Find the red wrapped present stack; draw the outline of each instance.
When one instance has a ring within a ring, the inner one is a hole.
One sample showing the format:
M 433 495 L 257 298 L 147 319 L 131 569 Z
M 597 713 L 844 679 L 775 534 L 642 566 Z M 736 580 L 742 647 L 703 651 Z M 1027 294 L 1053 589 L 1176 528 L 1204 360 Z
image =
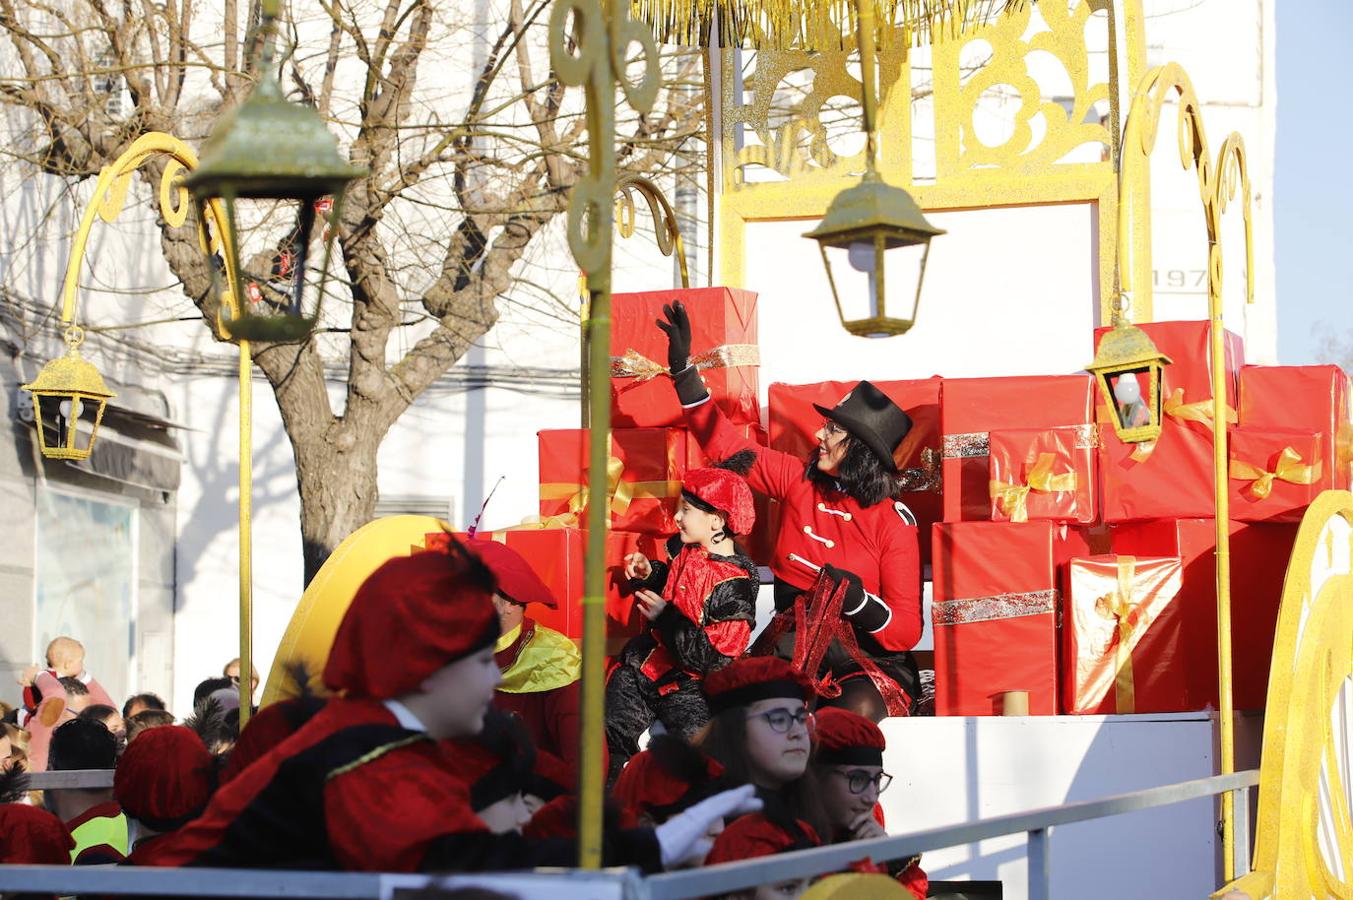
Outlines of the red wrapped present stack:
M 610 529 L 666 536 L 676 530 L 673 518 L 680 497 L 681 480 L 689 464 L 691 437 L 681 428 L 635 428 L 614 430 L 611 434 L 607 466 L 609 525 Z M 586 511 L 589 501 L 589 470 L 590 432 L 585 429 L 544 430 L 538 433 L 540 515 L 544 521 L 574 527 L 586 526 Z
M 989 492 L 991 499 L 990 518 L 994 521 L 1020 522 L 1038 520 L 1092 524 L 1097 521 L 1098 484 L 1095 476 L 1097 435 L 1092 425 L 1039 429 L 1005 429 L 991 431 L 989 441 Z

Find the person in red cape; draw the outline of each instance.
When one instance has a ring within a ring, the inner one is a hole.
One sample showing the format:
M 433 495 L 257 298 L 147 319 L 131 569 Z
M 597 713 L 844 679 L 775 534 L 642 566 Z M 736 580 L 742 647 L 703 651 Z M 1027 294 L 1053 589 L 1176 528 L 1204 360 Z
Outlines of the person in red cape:
M 754 814 L 741 817 L 726 827 L 715 840 L 706 860 L 707 865 L 739 861 L 818 846 L 819 842 L 817 835 L 810 825 L 802 820 L 780 821 L 764 814 Z M 810 878 L 797 878 L 724 895 L 725 900 L 795 900 L 811 887 Z
M 129 864 L 146 865 L 155 855 L 165 836 L 177 830 L 203 812 L 216 786 L 216 763 L 200 737 L 187 726 L 173 725 L 148 730 L 128 746 L 119 761 L 114 778 L 114 796 L 129 821 Z
M 156 852 L 155 865 L 274 867 L 384 871 L 509 869 L 573 865 L 577 856 L 576 841 L 531 841 L 514 832 L 494 834 L 476 814 L 471 806 L 471 785 L 439 743 L 479 734 L 500 676 L 492 651 L 500 632 L 491 598 L 497 586 L 492 574 L 479 560 L 454 543 L 447 550 L 389 559 L 361 585 L 339 626 L 324 672 L 325 685 L 337 695 L 300 729 L 219 789 L 201 817 L 165 839 Z M 628 863 L 651 869 L 686 858 L 707 818 L 756 804 L 749 794 L 727 793 L 674 828 L 608 833 L 604 854 L 609 863 Z
M 690 429 L 707 455 L 719 459 L 747 449 L 755 455 L 747 478 L 753 489 L 779 501 L 781 515 L 770 567 L 775 576 L 776 616 L 752 651 L 794 658 L 795 607 L 822 577 L 846 589 L 839 616 L 820 624 L 840 630 L 813 675 L 824 687 L 822 704 L 852 709 L 877 721 L 888 715 L 903 715 L 920 692 L 919 673 L 909 651 L 921 636 L 921 565 L 915 517 L 897 498 L 899 486 L 893 455 L 912 426 L 910 417 L 869 381 L 861 381 L 834 407 L 815 407 L 825 418 L 816 438 L 820 446 L 807 460 L 761 446 L 739 435 L 710 398 L 698 370 L 689 364 L 691 332 L 686 310 L 678 301 L 665 309 L 666 320 L 656 323 L 668 334 L 670 371 Z
M 674 735 L 655 735 L 646 749 L 633 756 L 612 789 L 612 797 L 618 805 L 626 822 L 635 825 L 658 824 L 702 799 L 726 787 L 723 765 Z
M 626 557 L 626 574 L 636 586 L 636 603 L 651 627 L 625 644 L 606 684 L 606 735 L 610 757 L 609 780 L 612 784 L 629 758 L 638 750 L 638 737 L 658 719 L 668 732 L 689 739 L 710 720 L 702 685 L 704 678 L 742 655 L 748 646 L 759 582 L 755 562 L 735 549 L 734 536 L 748 534 L 756 521 L 752 495 L 744 478 L 733 469 L 752 462 L 746 453 L 716 467 L 696 469 L 686 473 L 675 518 L 678 528 L 676 550 L 670 563 L 652 560 L 637 552 Z
M 553 609 L 559 606 L 555 597 L 518 551 L 496 541 L 476 540 L 465 545 L 489 567 L 499 583 L 493 599 L 503 633 L 495 644 L 496 660 L 503 676 L 494 698 L 494 707 L 519 716 L 529 730 L 536 747 L 562 759 L 576 775 L 580 744 L 581 708 L 581 659 L 577 645 L 562 633 L 539 624 L 526 614 L 531 603 Z
M 883 769 L 884 735 L 874 722 L 846 710 L 830 708 L 819 711 L 816 718 L 817 751 L 813 766 L 831 828 L 826 836 L 831 844 L 887 836 L 880 820 L 878 797 L 892 779 Z M 852 867 L 857 871 L 890 874 L 918 900 L 925 900 L 929 880 L 919 864 L 920 856 L 879 864 L 866 860 Z

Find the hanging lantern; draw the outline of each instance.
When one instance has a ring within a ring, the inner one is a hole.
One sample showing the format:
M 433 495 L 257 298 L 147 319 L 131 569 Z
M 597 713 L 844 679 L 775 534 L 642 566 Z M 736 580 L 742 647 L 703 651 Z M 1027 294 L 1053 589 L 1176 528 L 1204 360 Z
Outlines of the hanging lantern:
M 65 333 L 67 348 L 65 355 L 46 364 L 33 382 L 21 388 L 32 392 L 40 449 L 43 456 L 50 459 L 81 460 L 90 457 L 107 401 L 115 396 L 107 387 L 98 370 L 81 356 L 79 347 L 83 340 L 83 329 L 72 325 Z
M 256 341 L 294 341 L 306 339 L 317 322 L 329 268 L 335 230 L 329 226 L 341 216 L 343 194 L 350 181 L 366 173 L 341 158 L 336 139 L 314 109 L 286 101 L 273 69 L 271 50 L 278 7 L 277 0 L 262 3 L 262 50 L 258 66 L 259 80 L 246 100 L 216 123 L 204 146 L 201 165 L 184 180 L 201 210 L 218 201 L 225 216 L 222 252 L 229 258 L 213 265 L 213 286 L 219 295 L 233 287 L 239 315 L 222 323 L 232 339 Z M 268 275 L 252 279 L 240 263 L 260 253 L 272 261 Z M 242 283 L 230 284 L 226 276 L 227 267 Z M 241 236 L 254 238 L 250 247 L 241 248 Z
M 852 334 L 865 337 L 885 337 L 906 333 L 915 322 L 931 239 L 945 232 L 931 225 L 907 191 L 884 182 L 870 166 L 860 184 L 843 191 L 833 199 L 818 227 L 804 235 L 818 241 L 829 283 L 843 326 Z
M 1163 366 L 1171 364 L 1171 359 L 1159 351 L 1146 333 L 1130 323 L 1123 320 L 1101 339 L 1094 361 L 1085 368 L 1095 376 L 1103 400 L 1111 411 L 1113 424 L 1119 439 L 1126 443 L 1137 443 L 1158 439 L 1161 430 L 1162 414 L 1161 378 Z

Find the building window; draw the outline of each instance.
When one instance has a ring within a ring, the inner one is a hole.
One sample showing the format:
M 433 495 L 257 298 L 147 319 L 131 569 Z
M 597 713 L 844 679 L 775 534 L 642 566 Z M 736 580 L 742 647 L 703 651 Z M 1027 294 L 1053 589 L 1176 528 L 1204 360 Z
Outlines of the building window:
M 133 691 L 138 534 L 136 506 L 104 498 L 41 487 L 37 491 L 35 658 L 41 661 L 49 640 L 62 635 L 73 637 L 85 646 L 86 668 L 118 703 Z

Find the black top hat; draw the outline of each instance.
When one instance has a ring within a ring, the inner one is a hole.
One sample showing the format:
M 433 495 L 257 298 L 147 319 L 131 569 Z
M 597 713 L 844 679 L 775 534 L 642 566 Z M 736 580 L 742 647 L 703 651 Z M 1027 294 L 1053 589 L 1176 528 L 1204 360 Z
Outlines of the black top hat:
M 885 394 L 870 382 L 862 380 L 831 409 L 815 404 L 814 408 L 821 414 L 843 426 L 850 434 L 865 443 L 875 454 L 890 473 L 898 471 L 892 455 L 912 427 L 912 419 Z

